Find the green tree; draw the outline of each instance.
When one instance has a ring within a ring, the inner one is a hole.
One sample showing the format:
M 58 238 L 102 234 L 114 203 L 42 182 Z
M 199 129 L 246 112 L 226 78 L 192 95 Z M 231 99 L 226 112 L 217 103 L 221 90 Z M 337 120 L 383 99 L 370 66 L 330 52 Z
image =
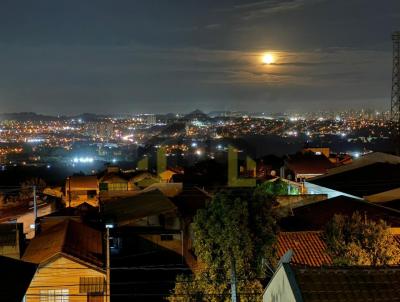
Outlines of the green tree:
M 230 281 L 232 262 L 236 267 L 237 291 L 241 301 L 259 301 L 262 293 L 262 285 L 258 279 L 264 278 L 267 271 L 266 265 L 275 259 L 275 251 L 273 247 L 275 242 L 276 224 L 272 209 L 272 202 L 261 187 L 250 190 L 234 190 L 217 193 L 205 209 L 199 211 L 195 217 L 193 225 L 194 237 L 194 250 L 198 260 L 200 269 L 195 271 L 193 276 L 178 276 L 174 292 L 169 298 L 170 302 L 185 301 L 230 301 Z
M 262 189 L 266 195 L 273 197 L 274 196 L 281 195 L 285 195 L 298 194 L 299 192 L 297 187 L 291 186 L 286 182 L 279 179 L 278 180 L 272 181 L 267 181 L 263 183 L 259 186 L 261 191 Z
M 33 198 L 33 186 L 36 186 L 36 192 L 38 193 L 43 191 L 46 186 L 46 182 L 43 179 L 35 177 L 36 178 L 31 178 L 26 180 L 19 185 L 21 185 L 21 189 L 18 196 L 20 200 L 24 200 Z
M 389 227 L 385 222 L 381 220 L 377 222 L 370 220 L 356 212 L 350 218 L 340 215 L 335 215 L 331 221 L 327 225 L 325 231 L 325 239 L 327 246 L 327 250 L 336 265 L 369 265 L 376 266 L 383 265 L 398 264 L 400 260 L 400 248 L 390 231 Z

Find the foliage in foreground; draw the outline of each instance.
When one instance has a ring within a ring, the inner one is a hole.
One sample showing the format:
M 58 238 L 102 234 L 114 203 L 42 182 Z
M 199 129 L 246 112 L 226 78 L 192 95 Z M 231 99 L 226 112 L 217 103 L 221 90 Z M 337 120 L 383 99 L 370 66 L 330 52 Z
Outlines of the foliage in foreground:
M 385 265 L 398 264 L 400 260 L 400 248 L 390 231 L 390 227 L 385 222 L 381 220 L 377 222 L 370 220 L 356 212 L 352 215 L 351 219 L 341 215 L 335 215 L 331 221 L 327 225 L 325 232 L 325 239 L 327 246 L 327 250 L 336 265 L 370 265 L 374 266 Z
M 200 264 L 199 269 L 195 271 L 193 276 L 179 276 L 172 294 L 169 298 L 170 302 L 203 301 L 215 302 L 220 301 L 230 301 L 230 281 L 232 262 L 236 265 L 237 291 L 241 301 L 260 301 L 263 287 L 259 280 L 265 277 L 267 270 L 267 263 L 271 263 L 275 255 L 273 246 L 275 242 L 276 227 L 271 200 L 259 186 L 255 189 L 242 191 L 238 190 L 218 193 L 204 210 L 200 210 L 196 216 L 193 224 L 195 253 Z

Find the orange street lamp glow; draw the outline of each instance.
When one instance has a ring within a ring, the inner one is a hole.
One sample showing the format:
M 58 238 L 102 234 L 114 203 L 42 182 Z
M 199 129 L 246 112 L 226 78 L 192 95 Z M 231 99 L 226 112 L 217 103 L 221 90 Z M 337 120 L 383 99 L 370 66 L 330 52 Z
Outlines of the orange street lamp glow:
M 262 60 L 263 64 L 267 64 L 268 65 L 274 63 L 275 60 L 274 59 L 273 55 L 269 53 L 267 53 L 262 56 Z

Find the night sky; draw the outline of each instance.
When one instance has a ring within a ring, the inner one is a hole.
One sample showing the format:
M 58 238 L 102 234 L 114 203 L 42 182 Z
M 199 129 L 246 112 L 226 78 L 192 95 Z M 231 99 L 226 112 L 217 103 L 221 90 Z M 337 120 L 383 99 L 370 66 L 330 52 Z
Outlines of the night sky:
M 372 107 L 380 109 L 389 108 L 391 83 L 391 32 L 400 29 L 400 0 L 268 0 L 264 1 L 186 0 L 135 1 L 131 0 L 63 0 L 0 0 L 0 112 L 33 111 L 46 114 L 75 114 L 85 112 L 101 113 L 188 112 L 198 108 L 207 112 L 214 110 L 242 110 L 264 112 Z M 266 51 L 275 57 L 275 64 L 262 65 L 261 58 Z

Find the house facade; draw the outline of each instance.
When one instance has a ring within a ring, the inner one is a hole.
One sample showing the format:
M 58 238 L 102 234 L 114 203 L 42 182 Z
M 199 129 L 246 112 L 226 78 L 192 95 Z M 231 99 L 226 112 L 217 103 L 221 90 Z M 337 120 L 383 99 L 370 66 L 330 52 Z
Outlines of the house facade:
M 96 176 L 71 176 L 67 178 L 65 186 L 64 202 L 67 207 L 75 207 L 81 205 L 79 204 L 87 203 L 93 206 L 97 207 L 99 200 L 99 185 L 98 180 Z
M 26 298 L 26 302 L 95 302 L 106 301 L 106 272 L 104 268 L 102 238 L 101 232 L 93 229 L 77 221 L 70 219 L 61 219 L 57 224 L 53 220 L 50 226 L 43 225 L 41 233 L 34 238 L 30 243 L 22 258 L 23 260 L 37 264 L 38 268 L 27 291 Z

